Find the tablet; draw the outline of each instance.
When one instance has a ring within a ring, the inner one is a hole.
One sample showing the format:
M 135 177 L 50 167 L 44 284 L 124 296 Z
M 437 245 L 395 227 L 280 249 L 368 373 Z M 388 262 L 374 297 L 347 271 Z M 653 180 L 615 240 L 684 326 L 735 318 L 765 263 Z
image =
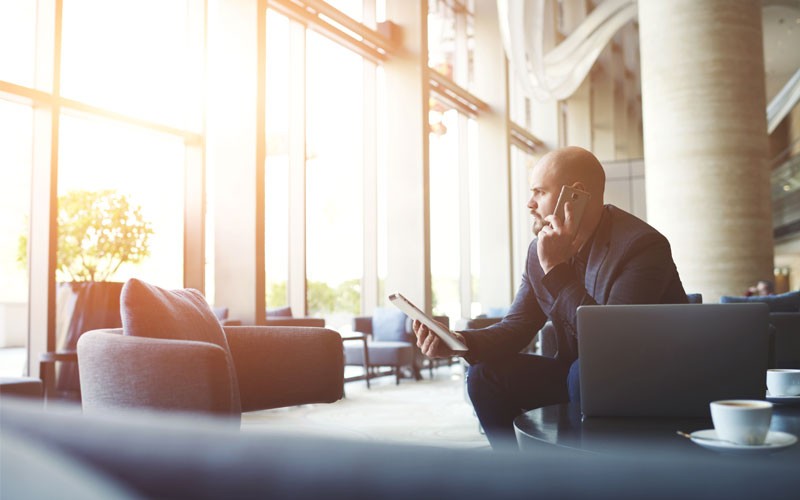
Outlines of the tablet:
M 389 300 L 397 307 L 411 318 L 419 321 L 430 329 L 434 333 L 453 351 L 468 351 L 468 347 L 462 342 L 449 330 L 443 327 L 432 318 L 426 314 L 407 299 L 401 293 L 394 293 L 389 296 Z

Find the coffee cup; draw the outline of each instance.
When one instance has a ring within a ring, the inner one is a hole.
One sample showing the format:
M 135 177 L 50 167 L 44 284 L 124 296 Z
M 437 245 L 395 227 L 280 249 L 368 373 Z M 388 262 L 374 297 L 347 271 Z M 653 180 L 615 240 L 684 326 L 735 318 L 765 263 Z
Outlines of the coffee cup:
M 772 412 L 772 404 L 766 401 L 754 400 L 722 400 L 709 403 L 713 423 L 718 438 L 738 444 L 745 445 L 760 445 L 764 443 L 770 427 Z
M 800 369 L 769 369 L 767 372 L 767 387 L 771 396 L 796 396 L 800 395 Z

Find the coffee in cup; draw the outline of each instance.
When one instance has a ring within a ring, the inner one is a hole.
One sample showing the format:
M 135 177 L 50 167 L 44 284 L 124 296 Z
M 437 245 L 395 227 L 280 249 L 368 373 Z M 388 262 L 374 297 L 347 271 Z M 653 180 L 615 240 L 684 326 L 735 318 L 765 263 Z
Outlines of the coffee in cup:
M 771 396 L 796 396 L 800 395 L 800 369 L 769 369 L 767 372 L 767 387 Z
M 710 403 L 711 414 L 716 433 L 720 439 L 743 445 L 760 445 L 764 443 L 770 427 L 772 412 L 772 404 L 766 401 L 754 400 L 721 400 Z

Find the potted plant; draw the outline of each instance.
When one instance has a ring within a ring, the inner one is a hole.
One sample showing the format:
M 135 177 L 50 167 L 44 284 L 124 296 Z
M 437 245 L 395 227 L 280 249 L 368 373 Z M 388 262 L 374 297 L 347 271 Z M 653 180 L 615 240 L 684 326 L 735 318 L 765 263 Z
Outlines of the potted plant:
M 62 351 L 74 351 L 79 337 L 84 332 L 99 328 L 113 328 L 121 326 L 119 299 L 122 283 L 113 281 L 114 274 L 126 263 L 135 264 L 143 261 L 149 254 L 149 239 L 153 232 L 151 223 L 145 220 L 140 206 L 132 204 L 127 196 L 114 190 L 86 191 L 76 189 L 58 197 L 57 222 L 58 226 L 56 278 L 59 283 L 57 291 L 57 344 Z M 59 371 L 57 387 L 60 391 L 77 392 L 79 388 L 76 366 L 71 362 Z M 24 234 L 20 239 L 18 260 L 24 264 L 27 260 L 27 238 Z

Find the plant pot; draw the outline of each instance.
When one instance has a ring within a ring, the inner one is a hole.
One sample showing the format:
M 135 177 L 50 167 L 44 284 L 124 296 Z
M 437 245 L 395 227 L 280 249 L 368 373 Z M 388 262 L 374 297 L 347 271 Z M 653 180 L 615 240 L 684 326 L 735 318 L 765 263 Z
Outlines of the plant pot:
M 124 283 L 118 282 L 87 282 L 67 282 L 58 284 L 57 293 L 57 312 L 56 341 L 59 351 L 75 351 L 79 337 L 85 332 L 96 329 L 121 327 L 120 304 L 120 294 Z M 58 368 L 55 387 L 58 395 L 66 399 L 80 400 L 79 374 L 77 362 L 61 362 Z

